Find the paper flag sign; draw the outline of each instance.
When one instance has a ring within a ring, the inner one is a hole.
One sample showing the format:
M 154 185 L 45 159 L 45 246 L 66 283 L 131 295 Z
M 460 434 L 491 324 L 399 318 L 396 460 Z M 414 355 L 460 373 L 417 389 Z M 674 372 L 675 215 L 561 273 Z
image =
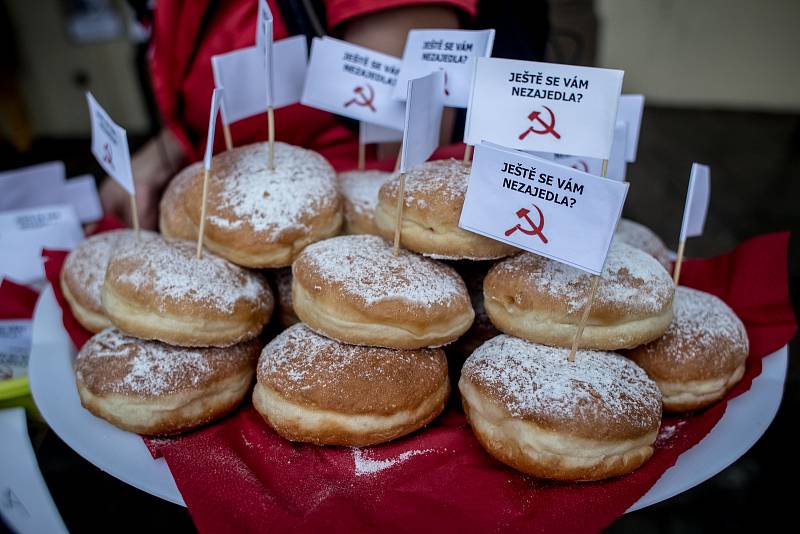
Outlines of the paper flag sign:
M 708 166 L 696 163 L 693 163 L 690 176 L 680 234 L 680 241 L 684 241 L 690 237 L 696 237 L 702 235 L 706 218 L 710 197 L 710 170 Z
M 615 70 L 492 58 L 478 58 L 467 115 L 465 142 L 472 145 L 487 141 L 511 148 L 608 159 L 610 153 L 623 75 L 623 71 Z
M 618 103 L 617 120 L 626 123 L 627 127 L 627 136 L 625 157 L 627 162 L 631 163 L 635 161 L 638 148 L 638 144 L 644 105 L 644 96 L 637 94 L 631 94 L 627 95 L 621 95 Z
M 359 143 L 365 145 L 367 144 L 380 143 L 401 142 L 403 138 L 403 129 L 397 129 L 389 128 L 361 121 L 359 124 Z
M 135 195 L 135 190 L 126 131 L 113 122 L 110 117 L 91 94 L 87 91 L 86 95 L 90 114 L 92 137 L 91 151 L 103 169 L 131 195 Z
M 442 90 L 445 77 L 441 71 L 435 71 L 425 76 L 410 80 L 408 84 L 408 99 L 406 105 L 406 109 L 400 172 L 403 173 L 426 161 L 436 149 L 439 143 L 441 120 L 443 108 L 443 95 Z

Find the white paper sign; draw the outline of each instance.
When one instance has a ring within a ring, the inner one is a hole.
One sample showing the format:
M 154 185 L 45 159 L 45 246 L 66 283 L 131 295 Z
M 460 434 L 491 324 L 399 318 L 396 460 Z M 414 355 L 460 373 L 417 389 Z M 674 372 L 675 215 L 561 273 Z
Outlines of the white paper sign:
M 629 95 L 621 95 L 618 104 L 617 121 L 625 122 L 627 126 L 627 136 L 625 157 L 627 162 L 635 162 L 638 148 L 638 143 L 644 106 L 644 96 L 637 94 L 631 94 Z
M 263 95 L 266 93 L 263 57 L 256 47 L 248 47 L 224 54 L 212 56 L 212 69 L 216 87 L 221 87 L 225 89 L 220 110 L 224 125 L 267 111 L 267 102 Z M 274 67 L 273 86 L 273 108 L 277 109 L 300 102 L 303 90 L 307 65 L 307 48 L 305 36 L 293 36 L 273 43 L 273 63 Z
M 410 80 L 408 84 L 408 99 L 406 103 L 406 110 L 400 171 L 403 173 L 426 161 L 436 149 L 439 143 L 441 120 L 443 108 L 443 90 L 444 76 L 442 71 L 435 71 L 422 77 Z
M 9 319 L 0 321 L 0 381 L 27 375 L 28 360 L 31 344 L 32 321 L 28 319 Z
M 622 71 L 616 70 L 491 58 L 478 58 L 466 121 L 465 142 L 474 146 L 484 140 L 511 148 L 592 157 L 603 159 L 609 158 L 623 75 Z
M 627 128 L 626 124 L 619 121 L 615 127 L 613 143 L 605 178 L 624 181 L 626 176 L 626 169 L 625 152 L 627 136 Z M 597 176 L 602 176 L 602 170 L 603 160 L 598 158 L 594 158 L 579 156 L 573 156 L 561 154 L 550 154 L 541 152 L 529 151 L 532 155 L 564 165 L 583 172 Z
M 79 244 L 83 238 L 83 230 L 73 207 L 65 205 L 10 211 L 0 213 L 0 251 L 4 251 L 0 256 L 0 277 L 7 277 L 23 284 L 32 284 L 45 279 L 41 253 L 43 248 L 70 250 Z
M 0 211 L 13 210 L 61 204 L 71 204 L 75 208 L 81 222 L 87 223 L 99 220 L 103 213 L 94 178 L 88 174 L 66 180 L 64 162 L 56 161 L 8 171 L 0 172 Z
M 207 141 L 203 161 L 205 171 L 211 171 L 211 162 L 213 154 L 213 150 L 215 134 L 216 120 L 219 112 L 222 95 L 224 90 L 221 88 L 216 88 L 213 90 L 210 109 L 209 122 L 207 134 Z
M 710 170 L 708 166 L 696 163 L 693 163 L 690 176 L 680 234 L 680 241 L 684 241 L 690 237 L 696 237 L 702 235 L 706 218 L 710 197 Z
M 265 82 L 265 93 L 266 103 L 268 107 L 274 107 L 274 87 L 273 38 L 273 16 L 266 0 L 258 0 L 258 11 L 256 35 L 256 46 L 264 66 L 263 75 Z
M 92 152 L 103 169 L 131 195 L 135 194 L 133 177 L 126 131 L 113 122 L 110 117 L 97 102 L 91 93 L 87 92 L 86 95 L 90 113 L 92 136 Z
M 463 108 L 467 107 L 476 57 L 490 57 L 494 41 L 495 29 L 473 31 L 469 30 L 435 29 L 410 30 L 405 46 L 399 78 L 393 94 L 394 98 L 401 100 L 407 100 L 406 90 L 408 81 L 438 70 L 444 71 L 444 106 Z
M 301 102 L 306 105 L 358 120 L 372 123 L 391 128 L 403 123 L 405 114 L 405 104 L 392 98 L 392 93 L 400 71 L 400 62 L 398 58 L 332 38 L 322 38 L 313 41 L 306 81 Z
M 483 143 L 476 146 L 465 200 L 459 224 L 462 228 L 567 264 L 594 274 L 600 274 L 621 213 L 629 184 L 590 175 L 522 152 Z
M 359 143 L 364 145 L 369 144 L 378 143 L 401 142 L 403 138 L 403 129 L 397 129 L 389 128 L 361 121 L 359 124 Z

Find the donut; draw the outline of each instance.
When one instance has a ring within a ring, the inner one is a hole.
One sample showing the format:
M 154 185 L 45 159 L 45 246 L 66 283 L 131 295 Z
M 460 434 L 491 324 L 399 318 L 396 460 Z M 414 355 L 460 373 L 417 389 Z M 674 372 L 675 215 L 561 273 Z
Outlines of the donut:
M 95 333 L 111 326 L 111 322 L 107 317 L 101 302 L 101 294 L 109 259 L 118 245 L 128 247 L 137 238 L 134 230 L 114 230 L 94 235 L 86 239 L 68 254 L 60 274 L 60 286 L 63 294 L 78 322 L 89 331 Z M 146 231 L 140 231 L 140 239 L 149 239 L 157 234 Z
M 649 228 L 641 224 L 628 219 L 621 218 L 617 226 L 614 237 L 614 240 L 627 244 L 643 251 L 654 257 L 667 271 L 671 271 L 671 262 L 669 250 L 659 236 Z
M 253 395 L 254 407 L 277 433 L 289 440 L 325 445 L 365 446 L 386 442 L 410 433 L 428 424 L 443 411 L 450 389 L 446 357 L 441 349 L 401 350 L 343 344 L 317 334 L 302 323 L 288 328 L 265 347 L 258 362 L 257 383 Z
M 374 214 L 378 199 L 378 192 L 382 185 L 391 177 L 391 173 L 375 170 L 353 171 L 340 173 L 338 177 L 340 191 L 343 197 L 345 222 L 344 227 L 344 233 L 351 234 L 366 234 L 379 235 L 374 219 Z
M 631 361 L 615 353 L 585 350 L 577 351 L 573 362 L 567 361 L 569 349 L 549 347 L 506 335 L 500 335 L 483 344 L 464 362 L 459 383 L 463 407 L 473 431 L 483 448 L 497 460 L 533 477 L 566 481 L 583 481 L 598 480 L 630 473 L 651 457 L 661 421 L 661 395 L 655 383 Z
M 273 279 L 277 301 L 277 314 L 279 324 L 284 328 L 294 325 L 300 321 L 294 311 L 292 300 L 292 277 L 291 268 L 286 268 L 276 269 L 273 273 Z
M 412 349 L 441 346 L 454 341 L 470 327 L 474 314 L 464 282 L 451 267 L 403 250 L 395 257 L 390 245 L 377 236 L 358 235 L 337 237 L 313 244 L 305 249 L 293 264 L 292 298 L 296 315 L 311 328 L 321 334 L 345 343 L 404 349 Z
M 227 346 L 251 339 L 258 335 L 271 315 L 274 303 L 272 294 L 267 284 L 259 275 L 241 268 L 205 250 L 201 259 L 196 259 L 196 244 L 188 241 L 168 241 L 159 235 L 147 240 L 133 241 L 124 248 L 119 248 L 109 262 L 102 294 L 103 306 L 112 323 L 125 333 L 144 339 L 153 339 L 180 346 Z
M 161 199 L 159 206 L 159 229 L 162 235 L 169 239 L 190 240 L 196 240 L 198 229 L 191 221 L 186 211 L 184 203 L 186 194 L 194 176 L 203 172 L 202 162 L 196 162 L 178 173 L 169 183 Z
M 484 304 L 483 286 L 484 278 L 494 262 L 486 261 L 475 261 L 464 260 L 458 261 L 446 262 L 455 269 L 465 282 L 475 314 L 475 318 L 469 330 L 448 348 L 448 354 L 461 356 L 461 362 L 479 346 L 500 333 L 488 317 Z
M 208 187 L 207 217 L 205 228 L 205 244 L 208 249 L 241 266 L 256 268 L 272 268 L 289 266 L 297 254 L 308 244 L 338 234 L 342 222 L 341 201 L 337 188 L 335 172 L 328 162 L 316 152 L 276 141 L 274 145 L 275 170 L 268 170 L 268 143 L 257 143 L 222 152 L 214 157 Z M 195 167 L 184 201 L 186 212 L 194 227 L 199 227 L 202 204 L 203 168 Z
M 664 411 L 680 412 L 704 408 L 723 398 L 732 387 L 742 378 L 749 349 L 747 333 L 742 323 L 730 307 L 714 295 L 686 287 L 677 287 L 673 307 L 673 319 L 664 335 L 651 343 L 636 348 L 625 353 L 654 380 L 662 392 Z
M 79 352 L 75 361 L 76 384 L 82 405 L 93 414 L 124 430 L 146 435 L 170 435 L 180 433 L 217 419 L 234 409 L 244 398 L 250 389 L 261 344 L 256 339 L 226 348 L 182 348 L 155 341 L 142 340 L 126 335 L 114 328 L 109 328 L 92 337 Z
M 438 259 L 497 259 L 516 253 L 517 249 L 506 244 L 459 228 L 459 221 L 467 188 L 470 166 L 460 161 L 451 159 L 426 162 L 406 173 L 403 216 L 401 230 L 401 245 L 408 249 Z M 397 201 L 399 190 L 399 175 L 395 175 L 380 188 L 378 204 L 375 210 L 375 222 L 382 237 L 392 240 L 395 232 Z
M 571 347 L 582 313 L 590 294 L 592 275 L 571 266 L 533 254 L 527 253 L 501 261 L 489 271 L 484 282 L 485 307 L 490 319 L 500 331 L 537 343 L 562 347 Z M 622 243 L 614 242 L 610 249 L 596 295 L 580 343 L 581 348 L 612 350 L 635 347 L 661 337 L 671 321 L 674 285 L 670 276 L 656 260 L 644 252 Z

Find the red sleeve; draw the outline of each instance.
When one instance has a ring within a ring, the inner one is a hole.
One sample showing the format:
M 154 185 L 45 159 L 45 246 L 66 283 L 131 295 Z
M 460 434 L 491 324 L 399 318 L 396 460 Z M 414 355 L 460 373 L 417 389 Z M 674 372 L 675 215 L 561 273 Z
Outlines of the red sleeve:
M 328 29 L 332 30 L 341 24 L 356 17 L 389 9 L 402 7 L 431 4 L 452 6 L 472 17 L 476 16 L 478 0 L 325 0 Z

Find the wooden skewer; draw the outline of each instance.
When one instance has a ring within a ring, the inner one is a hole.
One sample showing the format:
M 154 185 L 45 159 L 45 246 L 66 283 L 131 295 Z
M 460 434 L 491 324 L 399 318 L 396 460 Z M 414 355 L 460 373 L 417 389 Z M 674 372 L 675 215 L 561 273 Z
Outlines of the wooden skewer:
M 205 169 L 204 173 L 202 195 L 200 225 L 198 233 L 197 252 L 197 259 L 202 259 L 202 250 L 204 238 L 204 231 L 206 219 L 207 200 L 209 176 L 209 171 Z
M 268 109 L 268 130 L 269 152 L 269 170 L 275 170 L 274 159 L 274 147 L 275 135 L 274 114 L 274 110 L 271 106 Z
M 467 144 L 465 148 L 464 156 L 463 160 L 465 164 L 470 162 L 472 157 L 473 147 L 472 145 Z
M 131 194 L 130 197 L 131 208 L 132 220 L 135 232 L 136 238 L 139 239 L 140 235 L 140 226 L 138 214 L 138 208 L 136 199 L 135 194 Z
M 359 142 L 358 147 L 358 171 L 365 171 L 366 148 L 366 144 Z
M 223 124 L 223 129 L 224 137 L 226 148 L 229 152 L 233 147 L 232 136 L 229 124 Z
M 680 277 L 685 245 L 686 241 L 684 240 L 680 240 L 678 248 L 673 273 L 674 284 L 678 287 Z
M 400 180 L 396 213 L 395 228 L 393 252 L 395 256 L 399 256 L 400 241 L 401 235 L 402 219 L 404 204 L 405 177 L 405 173 L 401 173 L 399 179 Z

